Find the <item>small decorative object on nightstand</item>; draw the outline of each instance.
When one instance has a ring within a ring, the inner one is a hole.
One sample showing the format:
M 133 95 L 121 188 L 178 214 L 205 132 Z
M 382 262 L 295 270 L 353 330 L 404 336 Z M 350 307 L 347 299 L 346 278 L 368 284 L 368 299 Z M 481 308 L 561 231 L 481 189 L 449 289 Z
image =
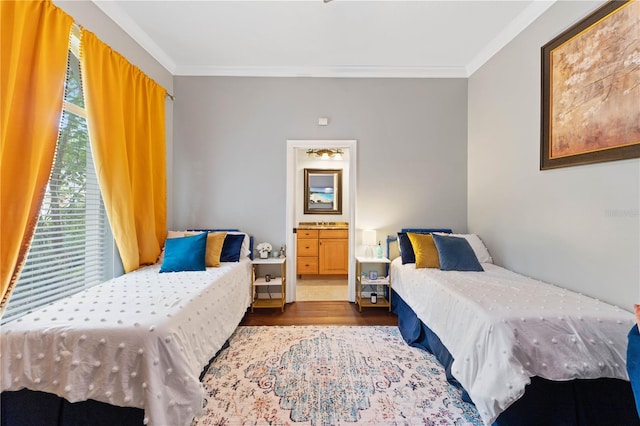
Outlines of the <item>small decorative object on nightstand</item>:
M 270 243 L 266 242 L 261 242 L 263 243 L 258 244 L 256 248 L 260 255 L 260 259 L 265 259 L 269 257 L 269 253 L 272 251 L 272 247 Z
M 279 308 L 284 311 L 286 300 L 286 258 L 259 258 L 252 261 L 253 266 L 251 292 L 252 298 L 251 311 L 253 312 L 255 308 Z M 274 270 L 279 270 L 275 273 L 266 273 L 262 268 Z
M 392 263 L 385 257 L 378 258 L 362 257 L 358 256 L 356 259 L 356 302 L 361 312 L 363 307 L 387 307 L 390 312 L 391 308 L 391 281 L 390 276 L 380 276 L 377 271 L 371 269 L 376 268 L 381 271 L 385 271 L 388 264 Z
M 376 249 L 376 257 L 379 259 L 381 259 L 383 254 L 383 251 L 380 240 L 379 242 L 378 240 L 378 245 Z

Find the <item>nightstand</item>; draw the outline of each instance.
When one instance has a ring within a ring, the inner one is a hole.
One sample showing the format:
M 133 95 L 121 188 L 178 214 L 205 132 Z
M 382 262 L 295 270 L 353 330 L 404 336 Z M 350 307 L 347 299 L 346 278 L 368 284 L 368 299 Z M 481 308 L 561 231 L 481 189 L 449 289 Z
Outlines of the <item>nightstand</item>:
M 391 282 L 390 275 L 384 276 L 387 270 L 387 266 L 391 263 L 389 259 L 385 257 L 380 258 L 360 257 L 356 257 L 356 302 L 361 313 L 363 307 L 386 307 L 391 312 Z M 378 275 L 374 280 L 370 278 L 370 272 L 375 270 Z M 371 294 L 376 293 L 376 302 L 372 303 Z
M 286 258 L 257 258 L 252 261 L 252 298 L 251 311 L 253 312 L 254 308 L 280 308 L 283 313 L 286 300 Z M 267 275 L 271 276 L 267 282 Z M 270 271 L 277 271 L 275 273 Z

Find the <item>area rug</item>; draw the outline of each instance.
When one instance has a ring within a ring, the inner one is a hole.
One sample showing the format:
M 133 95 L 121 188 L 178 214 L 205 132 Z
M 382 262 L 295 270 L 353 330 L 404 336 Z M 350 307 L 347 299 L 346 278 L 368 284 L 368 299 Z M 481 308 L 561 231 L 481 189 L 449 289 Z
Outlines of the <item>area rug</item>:
M 403 340 L 397 327 L 377 326 L 326 326 L 246 327 L 240 326 L 229 340 L 229 347 L 220 353 L 202 379 L 205 392 L 204 414 L 194 420 L 193 425 L 329 425 L 352 424 L 387 425 L 482 425 L 481 419 L 474 406 L 463 401 L 458 390 L 446 381 L 444 370 L 432 355 L 419 349 L 410 347 Z

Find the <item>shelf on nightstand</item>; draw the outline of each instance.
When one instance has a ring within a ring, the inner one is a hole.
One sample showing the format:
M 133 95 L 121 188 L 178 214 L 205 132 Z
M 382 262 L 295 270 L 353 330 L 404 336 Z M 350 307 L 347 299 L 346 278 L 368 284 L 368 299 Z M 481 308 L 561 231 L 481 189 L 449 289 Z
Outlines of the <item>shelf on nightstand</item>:
M 254 286 L 281 286 L 283 282 L 283 281 L 282 277 L 273 277 L 268 283 L 263 276 L 259 278 L 256 278 L 254 282 Z

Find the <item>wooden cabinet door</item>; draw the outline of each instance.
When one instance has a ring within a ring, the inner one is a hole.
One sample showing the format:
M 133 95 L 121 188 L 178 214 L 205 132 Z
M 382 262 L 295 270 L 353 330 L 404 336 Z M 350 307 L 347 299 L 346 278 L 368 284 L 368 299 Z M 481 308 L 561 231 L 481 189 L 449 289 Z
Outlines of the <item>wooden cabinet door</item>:
M 348 274 L 348 240 L 344 239 L 319 239 L 319 274 Z

